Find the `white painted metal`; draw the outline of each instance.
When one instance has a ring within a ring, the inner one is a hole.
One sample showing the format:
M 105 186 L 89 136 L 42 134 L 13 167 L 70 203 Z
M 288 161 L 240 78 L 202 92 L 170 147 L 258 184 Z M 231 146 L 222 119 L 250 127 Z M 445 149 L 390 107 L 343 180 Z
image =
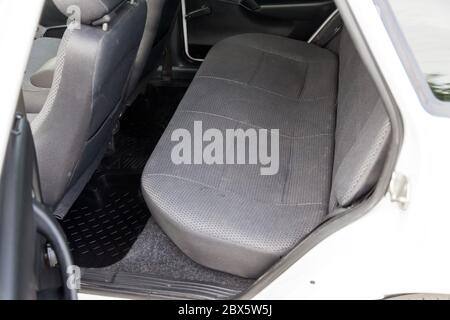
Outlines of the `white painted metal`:
M 15 111 L 26 66 L 34 37 L 44 2 L 43 0 L 23 1 L 0 0 L 0 43 L 2 43 L 0 55 L 0 86 L 1 90 L 0 123 L 0 171 L 3 166 L 3 162 Z
M 106 295 L 88 294 L 86 293 L 79 293 L 78 296 L 78 300 L 130 300 L 123 298 Z

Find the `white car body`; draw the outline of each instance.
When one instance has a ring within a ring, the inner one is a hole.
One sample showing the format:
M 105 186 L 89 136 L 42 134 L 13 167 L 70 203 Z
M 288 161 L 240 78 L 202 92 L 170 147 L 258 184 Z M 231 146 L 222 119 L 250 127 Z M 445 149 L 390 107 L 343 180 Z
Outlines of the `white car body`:
M 386 297 L 411 293 L 430 294 L 450 294 L 450 256 L 447 251 L 450 240 L 450 205 L 448 199 L 448 184 L 450 180 L 450 148 L 446 147 L 450 136 L 450 119 L 433 115 L 426 110 L 403 64 L 381 17 L 379 7 L 371 0 L 348 0 L 337 3 L 346 6 L 347 12 L 341 11 L 344 17 L 351 14 L 390 92 L 403 120 L 403 142 L 395 170 L 396 175 L 407 178 L 407 198 L 403 207 L 393 200 L 389 191 L 380 202 L 367 214 L 330 235 L 316 245 L 252 298 L 260 299 L 382 299 Z M 2 48 L 0 63 L 0 86 L 2 90 L 0 124 L 0 167 L 2 164 L 24 71 L 43 0 L 23 1 L 0 0 L 0 41 L 7 45 Z M 81 294 L 80 299 L 107 299 L 110 297 Z M 13 33 L 7 28 L 21 20 L 21 25 Z

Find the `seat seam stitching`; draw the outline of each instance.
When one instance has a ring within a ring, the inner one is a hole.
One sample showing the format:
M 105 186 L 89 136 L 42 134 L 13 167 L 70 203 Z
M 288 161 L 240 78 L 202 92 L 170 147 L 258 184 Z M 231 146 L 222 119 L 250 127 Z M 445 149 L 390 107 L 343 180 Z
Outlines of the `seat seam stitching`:
M 317 60 L 297 59 L 283 55 L 282 54 L 271 51 L 264 49 L 258 48 L 254 46 L 249 45 L 245 45 L 237 43 L 235 43 L 235 45 L 255 50 L 268 54 L 272 55 L 296 62 L 303 63 L 323 63 L 324 61 L 328 62 L 329 61 L 333 61 L 333 59 L 325 58 L 327 60 Z
M 325 99 L 334 97 L 336 95 L 331 95 L 323 96 L 312 98 L 306 98 L 298 99 L 287 96 L 258 86 L 252 85 L 247 84 L 247 83 L 235 80 L 225 78 L 221 77 L 212 76 L 204 75 L 197 75 L 196 78 L 199 79 L 203 78 L 206 79 L 212 79 L 222 81 L 229 82 L 245 87 L 249 87 L 277 96 L 296 102 L 311 102 Z
M 306 82 L 308 75 L 309 70 L 309 66 L 307 63 L 306 67 L 303 80 L 303 84 L 299 89 L 297 95 L 297 100 L 301 101 L 301 97 L 302 97 L 305 90 L 306 85 L 307 81 Z
M 169 174 L 157 173 L 146 173 L 148 174 L 143 174 L 143 177 L 150 177 L 154 176 L 167 177 L 185 181 L 190 183 L 197 184 L 216 191 L 229 193 L 240 197 L 243 198 L 240 194 L 231 191 L 225 190 L 220 190 L 210 185 L 191 179 Z M 272 203 L 262 202 L 262 201 L 251 198 L 245 198 L 252 201 L 268 205 L 279 206 L 286 206 L 290 207 L 290 206 L 294 207 L 299 206 L 324 206 L 327 204 L 323 203 L 308 202 L 302 203 L 290 204 L 276 203 Z
M 253 73 L 249 79 L 249 81 L 247 83 L 248 86 L 252 86 L 251 83 L 255 77 L 261 67 L 261 66 L 263 62 L 265 53 L 263 52 L 262 52 L 259 58 L 259 60 L 254 72 Z
M 285 195 L 288 182 L 290 176 L 291 168 L 292 150 L 292 141 L 294 140 L 290 140 L 289 149 L 288 165 L 287 167 L 286 178 L 285 178 L 282 192 L 281 203 L 285 203 Z
M 179 110 L 176 112 L 195 113 L 202 114 L 217 117 L 222 118 L 252 127 L 258 128 L 261 129 L 267 129 L 262 127 L 255 124 L 250 123 L 242 121 L 229 117 L 213 113 L 206 112 L 193 110 Z M 321 137 L 330 136 L 334 136 L 334 134 L 330 133 L 324 133 L 313 135 L 298 136 L 298 137 L 279 133 L 278 135 L 281 137 L 294 140 L 298 140 L 314 138 Z

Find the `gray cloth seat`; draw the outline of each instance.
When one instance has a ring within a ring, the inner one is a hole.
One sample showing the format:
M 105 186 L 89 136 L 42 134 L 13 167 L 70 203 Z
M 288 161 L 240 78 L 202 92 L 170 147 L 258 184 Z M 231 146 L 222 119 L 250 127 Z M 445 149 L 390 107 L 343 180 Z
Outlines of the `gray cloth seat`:
M 55 5 L 64 14 L 68 14 L 67 9 L 74 5 L 79 7 L 81 20 L 79 25 L 73 24 L 68 27 L 58 47 L 50 90 L 42 108 L 31 124 L 36 150 L 44 203 L 54 209 L 56 214 L 61 215 L 69 208 L 97 166 L 112 136 L 113 129 L 122 108 L 127 84 L 143 34 L 146 16 L 146 0 L 138 0 L 133 3 L 123 0 L 54 0 Z M 44 39 L 36 42 L 32 53 L 36 53 L 36 43 L 48 44 L 54 40 Z M 47 48 L 40 63 L 54 51 Z M 31 61 L 38 60 L 32 54 Z M 103 21 L 108 21 L 106 26 Z
M 147 13 L 145 27 L 138 51 L 132 69 L 127 86 L 127 96 L 129 96 L 136 88 L 144 73 L 150 72 L 154 68 L 162 53 L 168 33 L 170 32 L 172 23 L 179 4 L 179 0 L 146 0 L 147 6 Z M 31 77 L 50 61 L 55 59 L 61 39 L 46 37 L 35 39 L 31 52 L 22 87 L 25 106 L 29 120 L 32 121 L 41 110 L 46 100 L 51 86 L 41 86 L 31 83 Z M 50 2 L 59 2 L 56 0 L 47 0 Z M 95 10 L 100 10 L 100 8 L 95 8 Z
M 39 86 L 32 83 L 31 78 L 37 72 L 48 62 L 56 57 L 61 40 L 54 38 L 39 38 L 34 41 L 23 82 L 22 89 L 26 111 L 30 120 L 33 120 L 42 109 L 52 86 Z
M 142 177 L 142 186 L 145 199 L 156 221 L 180 249 L 195 261 L 208 267 L 244 277 L 255 278 L 283 256 L 333 212 L 341 207 L 351 205 L 372 188 L 388 139 L 389 125 L 386 136 L 377 132 L 389 122 L 372 83 L 347 34 L 342 39 L 344 57 L 339 58 L 329 51 L 302 42 L 274 36 L 257 34 L 246 34 L 224 40 L 214 47 L 202 65 L 169 125 L 149 160 Z M 175 129 L 183 128 L 192 133 L 194 121 L 203 121 L 203 129 L 267 128 L 280 130 L 280 165 L 278 175 L 262 176 L 257 165 L 175 165 L 171 160 L 172 147 L 171 134 Z M 364 150 L 364 142 L 371 144 L 372 132 L 377 134 L 376 148 Z M 355 151 L 358 157 L 349 171 L 348 159 Z M 362 83 L 354 86 L 349 79 L 354 76 Z M 361 141 L 362 132 L 370 136 Z M 338 86 L 338 82 L 348 82 L 343 86 Z M 364 87 L 364 92 L 352 90 Z M 367 122 L 368 117 L 376 122 Z
M 179 0 L 147 0 L 147 15 L 144 33 L 136 58 L 130 78 L 127 95 L 130 95 L 136 88 L 143 75 L 153 70 L 157 63 L 161 55 L 167 40 L 169 34 L 172 30 L 173 21 L 176 17 L 175 13 L 177 12 L 179 4 Z

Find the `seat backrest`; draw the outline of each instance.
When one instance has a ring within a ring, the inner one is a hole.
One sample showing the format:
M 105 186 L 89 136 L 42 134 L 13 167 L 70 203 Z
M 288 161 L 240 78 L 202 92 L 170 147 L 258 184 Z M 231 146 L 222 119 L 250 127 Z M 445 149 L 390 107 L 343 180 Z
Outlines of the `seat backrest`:
M 43 109 L 32 123 L 32 128 L 35 141 L 43 194 L 46 204 L 53 205 L 57 203 L 71 183 L 106 143 L 112 132 L 111 120 L 119 109 L 143 33 L 146 16 L 146 0 L 135 0 L 131 2 L 123 0 L 53 0 L 62 13 L 75 18 L 75 22 L 70 23 L 63 37 L 58 52 L 55 72 L 51 89 Z M 77 24 L 77 17 L 82 20 Z
M 330 214 L 338 209 L 350 206 L 371 191 L 380 175 L 390 140 L 391 130 L 391 124 L 383 103 L 375 85 L 368 71 L 360 57 L 347 31 L 345 29 L 342 33 L 339 55 L 340 59 L 338 101 L 336 127 L 335 152 L 332 187 L 330 203 Z
M 144 72 L 144 70 L 149 71 L 146 67 L 148 64 L 152 66 L 156 64 L 156 61 L 151 61 L 159 58 L 162 52 L 163 46 L 160 42 L 164 42 L 167 35 L 171 30 L 172 23 L 179 4 L 179 0 L 147 0 L 147 4 L 148 10 L 144 34 L 142 40 L 136 59 L 133 69 L 128 90 L 128 94 L 132 92 L 138 84 Z
M 173 28 L 174 22 L 177 17 L 178 10 L 181 2 L 178 0 L 165 0 L 162 9 L 160 22 L 158 26 L 154 43 L 153 47 L 156 47 L 167 39 Z M 153 1 L 149 0 L 147 1 Z

